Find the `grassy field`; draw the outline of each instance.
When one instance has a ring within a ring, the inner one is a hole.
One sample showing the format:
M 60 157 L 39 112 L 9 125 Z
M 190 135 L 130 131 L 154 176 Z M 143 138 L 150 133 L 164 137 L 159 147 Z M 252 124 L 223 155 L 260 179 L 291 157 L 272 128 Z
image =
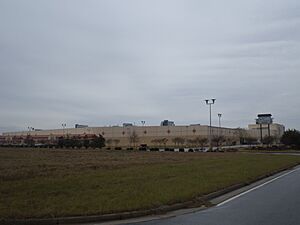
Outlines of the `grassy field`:
M 26 149 L 10 149 L 0 148 L 0 218 L 36 218 L 101 214 L 151 208 L 188 200 L 240 182 L 248 181 L 274 170 L 299 163 L 300 157 L 283 155 L 261 155 L 242 153 L 193 153 L 106 151 L 98 150 L 48 150 Z

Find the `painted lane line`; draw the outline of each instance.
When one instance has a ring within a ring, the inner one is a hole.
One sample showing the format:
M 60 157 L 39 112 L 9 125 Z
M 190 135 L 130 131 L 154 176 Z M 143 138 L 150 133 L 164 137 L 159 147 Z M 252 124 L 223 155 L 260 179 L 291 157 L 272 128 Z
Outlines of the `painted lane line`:
M 298 169 L 295 169 L 279 176 L 272 179 L 264 183 L 257 186 L 246 191 L 241 193 L 226 200 L 218 204 L 217 207 L 221 206 L 229 202 L 246 194 L 253 191 L 270 183 L 274 182 L 274 181 L 290 174 L 295 172 L 299 170 L 300 168 L 296 168 Z

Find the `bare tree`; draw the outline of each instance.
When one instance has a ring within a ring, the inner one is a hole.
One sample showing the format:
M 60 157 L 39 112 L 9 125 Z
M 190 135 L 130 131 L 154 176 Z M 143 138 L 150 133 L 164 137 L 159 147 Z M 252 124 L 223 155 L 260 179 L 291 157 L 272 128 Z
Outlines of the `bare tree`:
M 187 141 L 186 141 L 189 146 L 191 147 L 196 145 L 197 143 L 196 137 L 195 139 L 187 139 Z
M 201 146 L 199 147 L 204 148 L 205 144 L 207 144 L 208 140 L 207 138 L 201 137 L 197 137 L 193 139 L 188 139 L 186 142 L 188 143 L 190 147 L 197 147 Z
M 239 140 L 240 144 L 244 144 L 246 143 L 246 139 L 250 136 L 249 135 L 245 129 L 241 128 L 237 128 L 237 132 L 239 137 Z
M 263 144 L 270 146 L 274 143 L 275 139 L 275 137 L 273 136 L 265 136 L 263 139 Z
M 30 147 L 34 146 L 35 142 L 32 136 L 28 134 L 26 137 L 26 139 L 24 141 L 25 144 Z M 13 140 L 15 141 L 16 140 L 15 136 Z
M 184 138 L 180 137 L 176 137 L 172 139 L 172 141 L 175 145 L 176 146 L 182 145 L 181 146 L 185 143 L 186 140 Z
M 113 141 L 115 145 L 116 148 L 120 142 L 120 140 L 118 139 L 114 139 Z
M 229 137 L 225 139 L 224 140 L 226 144 L 227 145 L 231 146 L 232 145 L 236 145 L 237 142 L 235 138 Z
M 110 148 L 113 142 L 113 139 L 108 139 L 107 138 L 106 143 Z
M 157 148 L 158 140 L 159 139 L 154 139 L 150 141 L 152 142 L 150 143 L 153 143 Z
M 156 145 L 156 147 L 161 147 L 164 146 L 165 148 L 168 141 L 168 139 L 166 138 L 161 138 L 159 139 L 154 139 L 150 142 Z
M 162 144 L 165 148 L 168 141 L 168 139 L 166 138 L 160 138 L 162 139 L 157 139 L 157 143 L 161 146 L 159 147 L 162 147 Z
M 247 136 L 246 138 L 245 136 L 244 142 L 245 140 L 244 144 L 247 144 L 251 146 L 252 145 L 257 143 L 257 139 L 253 137 L 249 136 Z
M 225 140 L 224 136 L 214 136 L 212 139 L 212 141 L 215 145 L 217 147 L 221 146 L 222 144 Z
M 139 142 L 139 138 L 136 132 L 134 130 L 129 137 L 129 141 L 131 146 L 133 143 L 134 148 L 136 148 L 136 144 Z
M 198 146 L 199 145 L 202 147 L 200 148 L 205 148 L 203 147 L 207 144 L 208 140 L 207 138 L 203 137 L 198 137 L 195 139 Z
M 165 148 L 168 141 L 168 139 L 167 138 L 163 138 L 162 137 L 161 142 L 164 146 Z

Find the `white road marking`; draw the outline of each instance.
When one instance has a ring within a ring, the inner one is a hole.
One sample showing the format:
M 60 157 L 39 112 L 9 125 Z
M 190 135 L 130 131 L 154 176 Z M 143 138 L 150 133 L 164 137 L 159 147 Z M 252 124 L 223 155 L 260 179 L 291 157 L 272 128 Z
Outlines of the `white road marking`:
M 296 168 L 298 169 L 295 169 L 279 176 L 272 179 L 264 183 L 257 186 L 246 191 L 241 193 L 226 200 L 218 204 L 217 207 L 221 206 L 229 202 L 246 194 L 257 189 L 266 185 L 270 183 L 275 181 L 276 180 L 288 175 L 299 170 L 300 168 Z

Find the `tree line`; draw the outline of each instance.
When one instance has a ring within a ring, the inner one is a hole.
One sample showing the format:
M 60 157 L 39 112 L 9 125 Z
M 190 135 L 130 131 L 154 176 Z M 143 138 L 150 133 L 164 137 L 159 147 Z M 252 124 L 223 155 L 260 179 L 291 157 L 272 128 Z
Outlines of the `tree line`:
M 86 138 L 77 138 L 76 136 L 70 137 L 62 137 L 58 138 L 57 145 L 57 147 L 61 148 L 65 147 L 66 148 L 83 148 L 81 147 L 88 148 L 100 148 L 105 147 L 105 140 L 102 135 L 96 136 L 98 135 L 94 135 L 94 136 Z
M 25 136 L 27 137 L 12 137 L 11 140 L 7 141 L 2 141 L 1 145 L 3 146 L 7 146 L 34 147 L 45 147 L 68 148 L 100 148 L 105 147 L 105 138 L 101 135 L 88 135 L 82 136 L 76 135 L 70 136 L 72 135 L 61 136 L 56 138 L 52 137 L 41 139 L 37 139 L 36 137 L 29 135 Z
M 286 131 L 285 131 L 282 137 L 281 138 L 281 143 L 292 148 L 300 149 L 300 131 L 299 131 L 295 129 L 290 129 Z

